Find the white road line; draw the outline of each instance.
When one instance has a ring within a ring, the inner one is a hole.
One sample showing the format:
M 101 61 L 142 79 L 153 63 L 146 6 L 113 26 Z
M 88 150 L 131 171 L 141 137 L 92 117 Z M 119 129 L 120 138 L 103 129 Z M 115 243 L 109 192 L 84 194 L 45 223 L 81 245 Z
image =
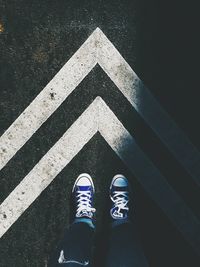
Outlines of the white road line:
M 11 226 L 54 179 L 59 173 L 73 158 L 92 137 L 98 131 L 111 147 L 134 174 L 151 197 L 160 207 L 192 246 L 199 254 L 200 248 L 200 224 L 198 220 L 185 203 L 177 194 L 151 162 L 144 154 L 138 146 L 133 138 L 101 98 L 97 97 L 91 105 L 86 110 L 39 162 L 4 201 L 0 207 L 0 237 L 2 237 Z
M 99 33 L 99 42 L 98 57 L 97 59 L 98 63 L 130 103 L 157 135 L 168 148 L 175 157 L 188 172 L 197 184 L 200 185 L 200 154 L 199 152 L 184 133 L 169 116 L 145 86 L 130 66 L 114 46 L 104 34 L 101 30 Z
M 99 127 L 99 131 L 102 136 L 134 175 L 156 204 L 162 209 L 165 214 L 191 245 L 196 252 L 200 255 L 200 223 L 198 219 L 184 201 L 170 185 L 164 177 L 139 147 L 134 139 L 105 103 L 102 106 Z
M 41 193 L 53 180 L 60 172 L 73 158 L 98 130 L 97 126 L 98 106 L 96 99 L 89 107 L 79 118 L 66 132 L 59 140 L 46 154 L 11 193 L 3 202 L 0 207 L 0 238 L 11 226 L 23 213 L 31 204 Z
M 94 32 L 79 49 L 61 69 L 40 93 L 24 111 L 6 131 L 0 138 L 0 171 L 6 164 L 15 154 L 31 137 L 38 129 L 50 116 L 62 103 L 79 84 L 88 74 L 93 68 L 96 64 L 96 45 L 95 43 L 97 32 Z
M 196 183 L 200 186 L 200 154 L 187 137 L 176 125 L 151 94 L 149 90 L 143 85 L 141 81 L 129 65 L 114 46 L 98 27 L 86 41 L 55 76 L 50 82 L 15 121 L 0 138 L 0 171 L 15 154 L 31 137 L 38 129 L 70 94 L 88 74 L 94 66 L 98 63 L 141 116 L 143 117 L 146 122 L 155 132 L 177 159 L 189 173 Z

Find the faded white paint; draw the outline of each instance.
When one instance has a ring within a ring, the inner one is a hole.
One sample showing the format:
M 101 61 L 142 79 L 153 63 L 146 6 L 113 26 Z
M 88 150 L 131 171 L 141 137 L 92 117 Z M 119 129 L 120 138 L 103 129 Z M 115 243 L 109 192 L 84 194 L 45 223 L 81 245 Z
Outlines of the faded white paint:
M 88 74 L 98 63 L 128 100 L 131 104 L 155 132 L 177 159 L 184 166 L 196 183 L 200 185 L 199 173 L 200 171 L 200 154 L 184 134 L 170 118 L 151 94 L 147 88 L 145 88 L 141 81 L 129 65 L 114 46 L 98 27 L 85 42 L 41 92 L 15 121 L 0 138 L 0 171 L 15 154 L 31 137 L 38 129 L 61 104 Z
M 60 172 L 95 134 L 99 131 L 102 136 L 110 146 L 125 163 L 130 170 L 136 175 L 139 181 L 152 198 L 160 207 L 179 230 L 195 249 L 199 249 L 200 243 L 200 223 L 184 202 L 169 185 L 165 179 L 148 159 L 140 149 L 133 138 L 114 114 L 101 98 L 97 97 L 94 101 L 47 153 L 3 202 L 0 207 L 0 236 L 1 238 L 12 225 L 54 179 Z M 188 225 L 192 226 L 190 232 L 188 232 Z
M 3 202 L 0 207 L 0 238 L 4 234 L 60 172 L 73 158 L 98 130 L 111 147 L 135 175 L 152 199 L 157 203 L 195 249 L 200 251 L 200 223 L 184 202 L 169 185 L 164 178 L 139 148 L 133 138 L 99 96 L 47 153 Z M 15 121 L 0 138 L 0 170 L 30 138 L 88 74 L 96 64 L 99 64 L 131 104 L 153 129 L 189 172 L 196 182 L 199 183 L 198 168 L 200 160 L 199 152 L 193 146 L 187 138 L 164 111 L 144 86 L 133 70 L 99 28 L 97 28 L 80 48 L 33 101 Z M 186 160 L 192 157 L 198 166 L 194 168 L 193 162 Z M 188 225 L 192 226 L 188 233 Z

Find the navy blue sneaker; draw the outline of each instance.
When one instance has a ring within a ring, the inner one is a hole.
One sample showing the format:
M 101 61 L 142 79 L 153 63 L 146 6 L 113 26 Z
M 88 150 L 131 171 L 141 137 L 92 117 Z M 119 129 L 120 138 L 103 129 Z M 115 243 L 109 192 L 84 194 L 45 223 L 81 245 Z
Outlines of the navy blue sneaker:
M 86 218 L 93 219 L 94 214 L 96 210 L 93 206 L 93 200 L 95 191 L 93 182 L 91 176 L 88 174 L 84 173 L 79 175 L 74 184 L 72 191 L 73 203 L 75 207 L 75 214 L 74 215 L 75 219 Z
M 112 205 L 110 211 L 111 218 L 115 220 L 128 219 L 129 213 L 129 205 L 128 207 L 129 200 L 129 196 L 130 190 L 128 181 L 126 177 L 120 174 L 113 176 L 113 178 L 110 187 L 110 198 L 112 202 Z

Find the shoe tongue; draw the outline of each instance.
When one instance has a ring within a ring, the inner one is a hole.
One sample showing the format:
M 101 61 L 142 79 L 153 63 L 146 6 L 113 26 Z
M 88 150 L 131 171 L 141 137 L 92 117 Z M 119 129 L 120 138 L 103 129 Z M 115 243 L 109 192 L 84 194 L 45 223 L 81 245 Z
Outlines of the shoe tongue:
M 90 191 L 91 187 L 92 186 L 84 186 L 80 185 L 82 186 L 78 186 L 78 190 L 83 191 Z
M 123 186 L 125 187 L 119 186 L 113 186 L 113 191 L 117 191 L 128 192 L 128 186 Z
M 129 186 L 114 186 L 117 188 L 122 191 L 127 191 L 128 187 Z

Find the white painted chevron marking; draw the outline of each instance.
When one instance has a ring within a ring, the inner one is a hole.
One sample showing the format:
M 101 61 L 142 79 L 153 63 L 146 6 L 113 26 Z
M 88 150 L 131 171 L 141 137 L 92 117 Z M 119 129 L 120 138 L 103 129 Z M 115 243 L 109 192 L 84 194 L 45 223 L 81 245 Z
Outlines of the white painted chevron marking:
M 47 153 L 3 202 L 0 207 L 0 236 L 1 238 L 12 225 L 34 201 L 42 192 L 54 179 L 60 172 L 74 157 L 92 137 L 98 131 L 111 147 L 137 177 L 139 181 L 155 202 L 156 202 L 194 248 L 195 250 L 200 251 L 200 223 L 184 202 L 169 185 L 165 179 L 148 159 L 140 149 L 133 138 L 101 98 L 97 97 L 94 101 Z M 190 225 L 190 231 L 188 231 L 188 225 Z
M 148 89 L 144 87 L 141 81 L 129 65 L 114 46 L 98 27 L 86 41 L 55 76 L 49 83 L 24 111 L 6 131 L 0 138 L 0 169 L 2 169 L 6 164 L 15 154 L 31 137 L 38 129 L 61 104 L 88 74 L 96 64 L 99 64 L 131 104 L 155 132 L 177 159 L 181 163 L 194 179 L 196 183 L 200 185 L 200 154 L 185 135 L 176 125 L 153 97 Z M 52 100 L 50 94 L 54 93 L 54 99 Z

